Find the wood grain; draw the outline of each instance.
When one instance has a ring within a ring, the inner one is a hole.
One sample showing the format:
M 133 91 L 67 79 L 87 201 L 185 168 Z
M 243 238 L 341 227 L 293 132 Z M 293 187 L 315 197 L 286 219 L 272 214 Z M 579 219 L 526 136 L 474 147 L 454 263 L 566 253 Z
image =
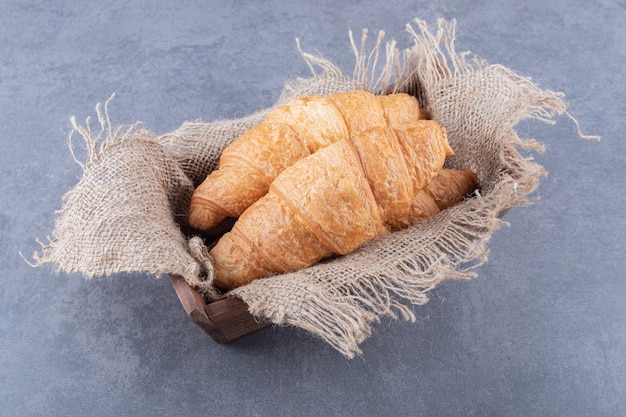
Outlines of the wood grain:
M 234 297 L 226 298 L 207 304 L 201 294 L 190 286 L 181 276 L 170 274 L 170 279 L 183 308 L 189 317 L 218 343 L 222 344 L 231 342 L 269 326 L 270 322 L 258 319 L 249 313 L 247 306 L 242 300 Z

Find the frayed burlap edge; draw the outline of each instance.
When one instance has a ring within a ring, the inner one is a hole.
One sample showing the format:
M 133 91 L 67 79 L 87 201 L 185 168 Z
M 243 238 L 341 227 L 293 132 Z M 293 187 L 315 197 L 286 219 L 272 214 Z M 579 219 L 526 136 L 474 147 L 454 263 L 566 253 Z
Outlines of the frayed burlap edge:
M 531 204 L 529 197 L 538 186 L 540 177 L 546 174 L 544 168 L 519 154 L 518 149 L 542 152 L 544 146 L 533 140 L 521 140 L 512 128 L 522 120 L 531 118 L 554 124 L 556 115 L 566 113 L 562 93 L 541 90 L 527 78 L 520 77 L 505 67 L 488 63 L 467 53 L 457 54 L 454 49 L 456 22 L 438 21 L 439 30 L 435 33 L 430 32 L 425 22 L 417 19 L 406 27 L 414 43 L 413 47 L 402 51 L 397 49 L 395 40 L 383 45 L 384 32 L 379 32 L 372 50 L 366 47 L 367 31 L 363 31 L 360 46 L 350 37 L 357 61 L 352 79 L 363 83 L 368 90 L 383 93 L 405 92 L 415 95 L 437 121 L 447 127 L 453 148 L 462 152 L 467 148 L 462 141 L 476 132 L 459 131 L 453 110 L 440 108 L 437 103 L 445 89 L 454 89 L 458 83 L 488 80 L 490 74 L 513 85 L 523 106 L 515 109 L 491 109 L 500 112 L 510 110 L 508 120 L 492 132 L 500 147 L 490 173 L 466 160 L 460 166 L 452 159 L 449 167 L 477 170 L 482 190 L 475 196 L 411 228 L 374 241 L 351 254 L 298 271 L 254 282 L 235 290 L 230 294 L 245 300 L 252 314 L 270 319 L 273 323 L 292 325 L 306 330 L 322 338 L 350 359 L 361 352 L 359 345 L 372 333 L 372 325 L 385 316 L 415 321 L 415 316 L 408 304 L 421 305 L 428 301 L 428 292 L 444 281 L 450 279 L 470 279 L 476 276 L 476 268 L 486 262 L 488 254 L 487 243 L 491 235 L 505 223 L 501 218 L 512 207 Z M 324 77 L 346 77 L 325 59 L 302 53 L 315 75 L 315 65 L 323 68 Z M 272 293 L 279 293 L 290 303 L 276 304 Z M 397 250 L 408 244 L 420 248 L 419 252 Z M 598 137 L 584 135 L 578 130 L 579 136 L 591 139 Z M 381 58 L 383 47 L 386 58 Z
M 379 32 L 373 47 L 367 48 L 368 32 L 363 30 L 359 46 L 350 32 L 350 39 L 356 58 L 354 73 L 349 77 L 328 60 L 300 51 L 313 74 L 312 78 L 287 83 L 277 106 L 298 96 L 358 88 L 380 93 L 407 92 L 416 96 L 436 120 L 447 127 L 454 150 L 463 157 L 449 160 L 449 167 L 477 170 L 481 188 L 477 195 L 413 227 L 374 241 L 353 253 L 295 272 L 257 281 L 228 293 L 245 300 L 252 314 L 279 324 L 299 327 L 323 339 L 348 358 L 360 354 L 359 344 L 372 333 L 372 325 L 384 317 L 416 319 L 409 304 L 420 305 L 428 301 L 428 292 L 447 279 L 469 279 L 476 276 L 476 269 L 487 260 L 489 236 L 504 224 L 501 216 L 512 207 L 526 205 L 545 171 L 530 158 L 523 158 L 517 150 L 542 151 L 542 145 L 532 140 L 521 140 L 513 128 L 521 120 L 532 118 L 554 124 L 554 115 L 567 113 L 562 94 L 540 89 L 530 81 L 501 66 L 491 65 L 467 53 L 457 54 L 454 48 L 456 22 L 438 21 L 438 31 L 431 32 L 424 21 L 416 20 L 406 28 L 415 45 L 400 51 L 394 41 L 384 43 L 385 32 Z M 136 142 L 145 143 L 174 162 L 166 174 L 181 182 L 175 193 L 166 197 L 163 206 L 171 205 L 176 214 L 181 212 L 191 190 L 213 169 L 224 146 L 262 119 L 269 109 L 238 120 L 209 123 L 187 122 L 174 132 L 157 137 L 138 125 L 111 131 L 105 106 L 97 109 L 102 132 L 97 134 L 73 122 L 74 130 L 85 138 L 89 151 L 88 165 L 94 165 L 112 149 Z M 174 215 L 167 223 L 167 242 L 172 243 L 167 259 L 149 259 L 146 251 L 113 266 L 81 264 L 80 259 L 66 259 L 70 250 L 58 251 L 74 236 L 51 240 L 35 258 L 34 265 L 54 264 L 59 271 L 84 273 L 89 277 L 124 272 L 172 273 L 181 275 L 210 300 L 218 296 L 212 284 L 212 261 L 200 237 L 184 238 Z M 480 111 L 508 112 L 504 121 L 487 133 L 497 139 L 498 147 L 490 160 L 480 160 L 480 155 L 472 155 L 472 144 L 464 140 L 478 133 L 457 120 L 467 109 L 441 107 L 441 97 L 468 83 L 476 83 L 476 89 L 492 79 L 505 80 L 519 96 L 511 100 L 525 105 L 504 109 L 480 108 L 481 103 L 472 103 Z M 206 139 L 208 130 L 220 137 L 219 146 Z M 202 153 L 208 162 L 198 165 L 194 152 Z M 60 210 L 56 229 L 66 213 Z M 64 204 L 75 194 L 71 191 L 64 199 Z M 142 236 L 150 245 L 156 243 Z

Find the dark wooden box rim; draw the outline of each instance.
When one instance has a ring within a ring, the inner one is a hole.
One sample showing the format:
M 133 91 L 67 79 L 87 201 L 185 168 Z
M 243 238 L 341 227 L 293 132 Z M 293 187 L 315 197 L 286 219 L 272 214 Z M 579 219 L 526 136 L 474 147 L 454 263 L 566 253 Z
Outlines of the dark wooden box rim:
M 224 298 L 207 304 L 202 295 L 188 284 L 182 276 L 170 274 L 170 280 L 185 311 L 192 321 L 212 337 L 214 341 L 221 344 L 228 343 L 269 326 L 271 322 L 258 319 L 249 313 L 247 306 L 241 299 L 233 297 Z

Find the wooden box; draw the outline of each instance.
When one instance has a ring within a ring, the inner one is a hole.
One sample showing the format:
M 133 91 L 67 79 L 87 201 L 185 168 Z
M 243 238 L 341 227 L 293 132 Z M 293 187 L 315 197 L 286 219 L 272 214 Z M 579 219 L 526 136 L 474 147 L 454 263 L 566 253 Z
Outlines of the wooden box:
M 267 321 L 261 321 L 250 314 L 245 303 L 241 300 L 233 297 L 207 303 L 199 292 L 190 286 L 180 275 L 170 275 L 171 282 L 185 311 L 192 321 L 206 332 L 218 343 L 222 344 L 230 342 L 269 326 L 271 323 Z

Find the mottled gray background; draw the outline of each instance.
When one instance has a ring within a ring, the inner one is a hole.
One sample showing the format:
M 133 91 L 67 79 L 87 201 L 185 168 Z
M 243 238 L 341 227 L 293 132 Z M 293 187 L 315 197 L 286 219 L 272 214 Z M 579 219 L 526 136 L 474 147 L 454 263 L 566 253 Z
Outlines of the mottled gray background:
M 626 416 L 625 156 L 624 128 L 626 84 L 626 4 L 622 1 L 394 1 L 242 2 L 212 1 L 0 1 L 0 416 L 406 416 Z M 562 116 L 554 126 L 531 121 L 518 125 L 520 136 L 536 138 L 548 147 L 537 159 L 550 172 L 539 188 L 540 204 L 511 211 L 505 218 L 511 224 L 492 236 L 490 259 L 473 282 L 447 282 L 433 292 L 430 304 L 416 308 L 417 324 L 384 320 L 362 346 L 363 356 L 349 361 L 324 343 L 297 329 L 271 328 L 228 346 L 217 345 L 186 317 L 168 280 L 141 275 L 122 275 L 89 281 L 79 275 L 57 275 L 47 268 L 32 269 L 18 255 L 39 249 L 34 239 L 49 236 L 63 195 L 78 181 L 82 171 L 67 152 L 68 116 L 93 117 L 95 104 L 117 94 L 109 109 L 114 125 L 143 121 L 155 133 L 166 133 L 189 119 L 211 120 L 243 116 L 275 102 L 285 81 L 310 74 L 296 48 L 296 37 L 307 52 L 318 52 L 350 73 L 354 62 L 347 33 L 383 29 L 403 47 L 411 46 L 403 27 L 416 16 L 434 25 L 438 17 L 458 19 L 456 46 L 530 77 L 543 88 L 565 92 L 570 111 L 586 133 L 602 135 L 601 143 L 579 139 L 572 121 Z

